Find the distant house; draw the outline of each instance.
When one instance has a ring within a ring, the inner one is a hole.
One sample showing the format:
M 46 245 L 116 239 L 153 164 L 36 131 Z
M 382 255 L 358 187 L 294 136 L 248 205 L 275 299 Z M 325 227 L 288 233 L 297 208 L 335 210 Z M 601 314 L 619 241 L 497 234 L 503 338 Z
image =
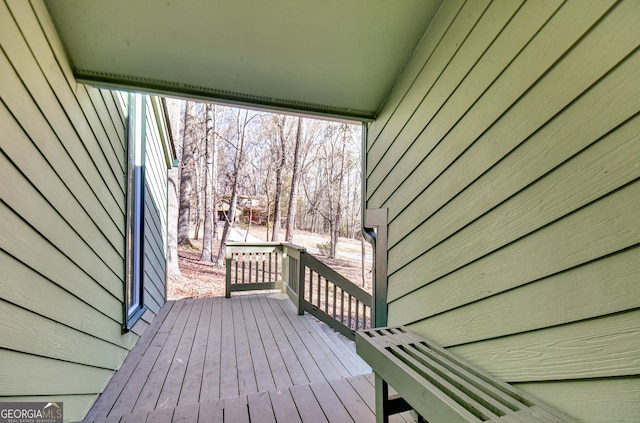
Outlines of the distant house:
M 476 0 L 347 0 L 339 2 L 255 2 L 247 9 L 244 2 L 146 2 L 63 0 L 0 1 L 0 163 L 0 313 L 0 395 L 3 400 L 63 400 L 70 419 L 81 419 L 165 299 L 166 173 L 174 154 L 160 99 L 87 87 L 85 83 L 362 121 L 364 137 L 364 224 L 377 229 L 377 271 L 378 295 L 390 324 L 405 324 L 479 366 L 585 422 L 635 422 L 640 414 L 640 288 L 640 50 L 640 2 L 633 0 L 504 1 Z M 128 149 L 145 144 L 145 171 L 137 165 L 143 149 Z

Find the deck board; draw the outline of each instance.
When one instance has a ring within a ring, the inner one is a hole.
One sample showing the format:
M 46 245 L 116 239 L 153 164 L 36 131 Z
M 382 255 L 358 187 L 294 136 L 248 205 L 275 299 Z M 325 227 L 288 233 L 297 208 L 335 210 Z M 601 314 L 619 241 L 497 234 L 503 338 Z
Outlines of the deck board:
M 167 303 L 148 328 L 87 416 L 85 422 L 151 423 L 224 422 L 375 422 L 371 404 L 373 400 L 373 384 L 365 376 L 345 379 L 371 370 L 355 353 L 346 338 L 315 326 L 322 324 L 306 316 L 298 316 L 284 294 L 237 294 L 230 298 L 188 299 Z
M 255 300 L 250 301 L 262 344 L 265 350 L 271 352 L 278 351 L 278 346 L 265 315 L 259 302 Z M 275 388 L 282 388 L 292 386 L 293 382 L 290 376 L 284 360 L 282 354 L 267 354 L 267 358 L 269 365 L 275 384 Z
M 222 298 L 211 298 L 212 306 L 207 346 L 203 371 L 200 398 L 200 402 L 211 401 L 220 398 L 220 380 L 221 358 L 222 326 Z
M 199 402 L 207 344 L 211 315 L 211 311 L 213 304 L 210 297 L 201 301 L 203 302 L 200 318 L 197 324 L 196 332 L 190 357 L 187 363 L 184 378 L 178 400 L 178 405 L 182 405 L 195 404 Z

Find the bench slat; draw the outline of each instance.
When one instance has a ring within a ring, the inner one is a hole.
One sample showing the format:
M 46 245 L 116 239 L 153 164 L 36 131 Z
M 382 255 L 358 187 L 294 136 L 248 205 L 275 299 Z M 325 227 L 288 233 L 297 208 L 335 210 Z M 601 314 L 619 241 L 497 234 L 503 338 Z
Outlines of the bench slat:
M 356 335 L 356 351 L 369 363 L 376 375 L 376 406 L 378 422 L 387 422 L 390 410 L 386 385 L 392 386 L 414 409 L 431 423 L 465 422 L 470 423 L 489 421 L 499 423 L 526 423 L 573 422 L 574 420 L 503 381 L 498 380 L 431 341 L 401 327 L 388 327 L 359 331 Z

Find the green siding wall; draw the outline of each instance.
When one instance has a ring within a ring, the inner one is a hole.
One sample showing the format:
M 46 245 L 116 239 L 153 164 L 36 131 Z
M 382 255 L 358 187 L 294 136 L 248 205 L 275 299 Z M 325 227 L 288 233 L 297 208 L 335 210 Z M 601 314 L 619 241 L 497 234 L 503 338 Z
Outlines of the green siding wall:
M 0 401 L 64 401 L 66 421 L 80 420 L 165 300 L 166 216 L 167 159 L 162 144 L 167 140 L 163 121 L 157 122 L 151 102 L 159 103 L 157 99 L 149 98 L 146 217 L 145 298 L 149 310 L 130 333 L 122 334 L 124 292 L 126 152 L 126 94 L 91 88 L 75 82 L 44 5 L 38 1 L 0 1 L 0 180 L 0 337 Z
M 640 3 L 636 1 L 530 1 L 446 0 L 374 123 L 369 124 L 367 143 L 367 208 L 388 208 L 388 300 L 389 324 L 406 324 L 504 379 L 517 384 L 580 419 L 589 422 L 631 421 L 640 414 L 640 332 L 640 230 L 640 52 Z

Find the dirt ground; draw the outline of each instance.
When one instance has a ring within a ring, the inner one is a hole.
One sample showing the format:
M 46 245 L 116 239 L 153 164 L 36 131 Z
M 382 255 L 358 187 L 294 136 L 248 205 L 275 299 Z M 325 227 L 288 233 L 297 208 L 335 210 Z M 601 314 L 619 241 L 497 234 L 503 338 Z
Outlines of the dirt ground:
M 224 266 L 218 268 L 214 263 L 205 263 L 200 261 L 201 251 L 201 239 L 191 240 L 197 249 L 182 247 L 178 249 L 179 262 L 182 278 L 178 280 L 170 278 L 168 288 L 168 300 L 174 300 L 183 298 L 224 297 L 225 271 Z M 362 286 L 361 246 L 360 240 L 340 238 L 338 245 L 338 252 L 345 252 L 348 257 L 333 259 L 317 254 L 313 255 L 356 284 Z M 303 231 L 297 231 L 294 235 L 293 243 L 307 248 L 317 248 L 317 244 L 329 242 L 329 238 L 321 235 Z M 364 289 L 371 292 L 372 275 L 371 268 L 371 246 L 365 242 L 366 253 L 368 257 L 364 274 L 365 280 Z M 249 233 L 261 239 L 266 239 L 266 227 L 251 226 Z M 214 257 L 218 256 L 219 243 L 214 242 Z M 284 241 L 284 230 L 279 238 Z

